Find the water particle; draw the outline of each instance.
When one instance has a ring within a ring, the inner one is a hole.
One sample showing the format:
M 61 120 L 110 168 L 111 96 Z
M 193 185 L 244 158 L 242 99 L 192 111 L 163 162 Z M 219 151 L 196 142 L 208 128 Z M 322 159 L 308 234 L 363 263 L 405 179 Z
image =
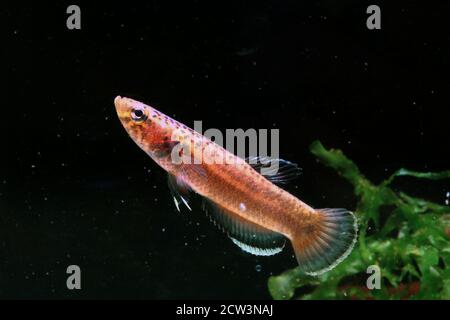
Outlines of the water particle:
M 261 272 L 262 270 L 262 266 L 258 264 L 258 265 L 255 266 L 255 270 L 258 272 Z
M 165 232 L 167 230 L 164 228 L 162 228 L 162 232 Z
M 239 207 L 241 211 L 246 211 L 246 209 L 247 209 L 245 204 L 244 203 L 240 203 Z

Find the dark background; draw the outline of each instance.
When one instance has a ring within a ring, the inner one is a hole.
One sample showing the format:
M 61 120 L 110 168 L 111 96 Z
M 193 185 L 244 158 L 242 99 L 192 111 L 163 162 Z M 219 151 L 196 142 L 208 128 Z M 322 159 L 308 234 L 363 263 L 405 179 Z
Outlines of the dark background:
M 227 1 L 220 4 L 210 1 L 171 1 L 122 2 L 60 1 L 2 7 L 2 55 L 2 73 L 5 78 L 1 121 L 3 149 L 0 185 L 0 298 L 270 298 L 266 285 L 268 276 L 296 266 L 290 247 L 279 256 L 258 258 L 243 253 L 209 223 L 196 200 L 193 213 L 177 213 L 167 190 L 165 173 L 133 143 L 122 128 L 115 114 L 113 100 L 116 95 L 128 96 L 149 104 L 189 126 L 196 120 L 203 120 L 204 128 L 280 128 L 282 157 L 299 164 L 305 170 L 292 192 L 314 207 L 344 207 L 354 209 L 355 201 L 351 187 L 333 172 L 315 161 L 307 147 L 318 138 L 328 147 L 341 148 L 371 180 L 378 183 L 401 166 L 416 170 L 435 171 L 449 169 L 450 157 L 448 152 L 450 80 L 450 2 L 396 1 L 392 3 L 349 0 L 328 1 Z M 398 189 L 442 203 L 449 188 L 444 182 L 426 182 L 405 178 L 396 183 Z M 72 263 L 82 268 L 82 291 L 66 290 L 66 269 Z M 71 4 L 81 5 L 82 30 L 69 31 L 66 27 L 66 7 Z M 366 9 L 369 4 L 379 4 L 382 11 L 382 30 L 368 30 Z

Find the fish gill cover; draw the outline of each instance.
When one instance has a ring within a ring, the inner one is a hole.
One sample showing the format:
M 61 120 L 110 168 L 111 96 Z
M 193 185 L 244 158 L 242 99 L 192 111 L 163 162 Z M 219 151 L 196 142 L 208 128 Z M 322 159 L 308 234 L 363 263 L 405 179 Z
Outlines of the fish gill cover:
M 320 162 L 336 171 L 341 176 L 351 183 L 358 201 L 355 212 L 359 220 L 360 233 L 357 245 L 348 258 L 334 269 L 318 277 L 306 276 L 297 267 L 279 275 L 270 277 L 268 283 L 269 291 L 274 299 L 405 299 L 450 299 L 450 208 L 392 189 L 391 184 L 397 177 L 408 176 L 423 179 L 437 180 L 450 178 L 450 170 L 437 173 L 429 172 L 417 172 L 404 169 L 400 169 L 378 185 L 371 182 L 361 173 L 356 164 L 346 157 L 341 150 L 327 149 L 318 141 L 314 141 L 309 149 Z M 379 289 L 371 290 L 361 285 L 362 281 L 353 281 L 359 277 L 366 279 L 368 265 L 376 265 L 380 268 L 383 284 Z M 387 219 L 381 223 L 380 215 L 383 210 L 388 210 Z M 369 232 L 372 224 L 374 225 L 373 232 Z

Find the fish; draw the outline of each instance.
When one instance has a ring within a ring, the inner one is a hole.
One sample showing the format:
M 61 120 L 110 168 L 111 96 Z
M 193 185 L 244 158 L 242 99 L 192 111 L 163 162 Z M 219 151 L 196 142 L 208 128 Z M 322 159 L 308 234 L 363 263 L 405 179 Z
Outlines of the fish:
M 218 228 L 225 232 L 232 242 L 245 252 L 260 256 L 271 256 L 281 252 L 286 247 L 286 243 L 291 243 L 300 270 L 309 275 L 318 276 L 334 268 L 350 254 L 356 242 L 358 228 L 357 219 L 351 211 L 341 208 L 315 209 L 281 187 L 296 178 L 302 172 L 297 164 L 284 160 L 259 157 L 240 158 L 208 138 L 150 106 L 130 98 L 117 96 L 114 101 L 118 118 L 131 139 L 164 170 L 168 173 L 168 185 L 175 206 L 178 211 L 185 207 L 192 212 L 190 201 L 192 195 L 197 194 L 202 198 L 202 208 Z M 277 170 L 262 170 L 262 168 L 272 168 L 272 163 Z

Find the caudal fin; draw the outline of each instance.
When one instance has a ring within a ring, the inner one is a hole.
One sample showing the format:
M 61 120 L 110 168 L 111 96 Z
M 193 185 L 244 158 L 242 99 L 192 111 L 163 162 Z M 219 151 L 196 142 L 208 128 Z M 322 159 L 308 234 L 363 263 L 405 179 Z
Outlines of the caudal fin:
M 357 221 L 353 213 L 345 209 L 317 209 L 319 215 L 314 225 L 306 231 L 305 230 L 299 231 L 297 235 L 292 239 L 292 243 L 299 266 L 306 274 L 313 275 L 319 275 L 332 269 L 345 259 L 351 252 L 356 242 L 357 234 Z

